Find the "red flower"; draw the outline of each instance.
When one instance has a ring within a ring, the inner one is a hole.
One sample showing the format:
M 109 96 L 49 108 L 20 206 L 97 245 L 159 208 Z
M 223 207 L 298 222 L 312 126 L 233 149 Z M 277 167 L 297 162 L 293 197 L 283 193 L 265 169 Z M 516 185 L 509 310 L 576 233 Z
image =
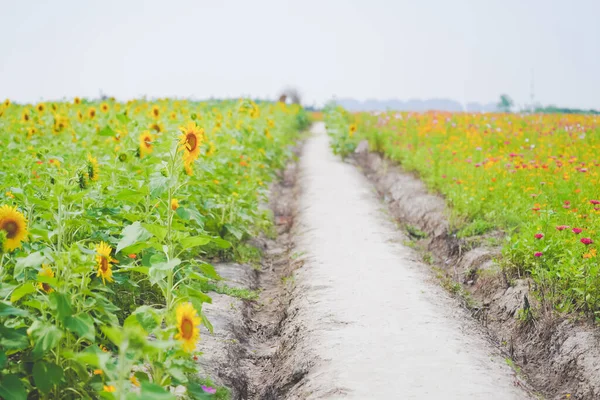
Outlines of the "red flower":
M 580 242 L 586 245 L 589 245 L 593 243 L 593 240 L 590 238 L 583 238 L 579 241 L 582 241 Z
M 533 236 L 537 239 L 542 239 L 544 236 L 544 234 L 542 233 L 537 233 Z
M 558 225 L 560 226 L 556 226 L 556 228 L 558 231 L 562 231 L 566 229 L 569 229 L 570 227 L 566 225 Z
M 573 233 L 578 234 L 582 232 L 584 230 L 580 228 L 573 228 L 572 231 Z
M 543 253 L 541 252 L 535 252 L 534 255 L 536 257 L 542 257 Z
M 594 205 L 596 205 L 600 204 L 600 201 L 598 200 L 590 200 L 590 203 Z

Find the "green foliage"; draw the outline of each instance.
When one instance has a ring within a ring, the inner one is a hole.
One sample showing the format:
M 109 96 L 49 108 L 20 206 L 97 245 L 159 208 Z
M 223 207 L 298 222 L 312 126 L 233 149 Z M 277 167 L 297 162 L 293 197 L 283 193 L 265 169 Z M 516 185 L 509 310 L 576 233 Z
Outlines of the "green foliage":
M 9 104 L 0 106 L 0 142 L 5 150 L 0 155 L 0 208 L 0 213 L 22 216 L 28 231 L 13 249 L 5 247 L 12 237 L 0 227 L 0 360 L 0 397 L 7 399 L 43 398 L 172 399 L 171 389 L 182 385 L 191 399 L 226 398 L 228 393 L 220 388 L 214 396 L 199 386 L 194 335 L 186 342 L 182 336 L 183 306 L 189 306 L 187 318 L 194 318 L 194 332 L 198 332 L 200 322 L 211 331 L 213 326 L 203 317 L 202 305 L 212 300 L 206 292 L 214 290 L 242 298 L 255 298 L 257 294 L 216 284 L 221 279 L 209 261 L 213 257 L 240 257 L 250 254 L 243 243 L 268 225 L 258 205 L 266 199 L 268 184 L 287 160 L 298 129 L 307 125 L 306 113 L 299 107 L 248 101 L 199 103 L 173 100 L 119 102 L 108 100 L 102 103 L 86 101 L 75 104 L 47 103 L 42 107 Z M 190 159 L 189 128 L 196 131 L 198 154 Z

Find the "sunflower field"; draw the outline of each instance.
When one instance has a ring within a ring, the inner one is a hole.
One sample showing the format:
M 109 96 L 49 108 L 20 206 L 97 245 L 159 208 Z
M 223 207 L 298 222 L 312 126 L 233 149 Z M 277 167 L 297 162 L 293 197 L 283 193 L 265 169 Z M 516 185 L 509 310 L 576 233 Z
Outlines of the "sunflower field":
M 597 249 L 600 231 L 600 118 L 593 115 L 555 114 L 537 115 L 446 113 L 440 112 L 418 113 L 399 112 L 350 114 L 339 108 L 329 107 L 325 118 L 334 151 L 344 156 L 353 151 L 360 140 L 368 139 L 371 150 L 385 154 L 388 158 L 401 164 L 406 171 L 415 171 L 431 189 L 444 196 L 453 214 L 454 232 L 458 237 L 478 236 L 499 228 L 507 233 L 503 248 L 504 256 L 501 265 L 513 276 L 530 276 L 536 284 L 538 293 L 560 311 L 573 311 L 600 318 L 600 271 Z
M 0 104 L 0 312 L 0 399 L 128 399 L 209 398 L 216 391 L 199 378 L 196 347 L 201 323 L 212 330 L 202 311 L 202 304 L 211 301 L 206 288 L 220 279 L 210 260 L 244 257 L 244 241 L 270 227 L 270 216 L 258 206 L 266 197 L 270 181 L 291 156 L 290 148 L 308 119 L 303 109 L 281 103 L 256 103 L 250 100 L 198 102 L 173 100 L 91 101 L 76 98 L 70 102 L 49 102 L 30 105 L 14 104 L 7 100 Z

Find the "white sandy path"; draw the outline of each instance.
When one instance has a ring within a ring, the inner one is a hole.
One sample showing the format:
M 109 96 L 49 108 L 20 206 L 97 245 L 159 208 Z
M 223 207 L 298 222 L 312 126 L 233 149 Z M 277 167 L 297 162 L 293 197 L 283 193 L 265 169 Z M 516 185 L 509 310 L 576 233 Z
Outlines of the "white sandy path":
M 402 236 L 384 213 L 371 185 L 354 166 L 342 162 L 331 153 L 323 123 L 313 126 L 313 137 L 308 140 L 301 162 L 301 189 L 299 224 L 299 249 L 306 252 L 306 264 L 296 272 L 296 281 L 303 298 L 300 302 L 300 312 L 305 316 L 308 347 L 320 360 L 307 376 L 301 394 L 292 392 L 291 398 L 424 399 L 524 399 L 529 398 L 515 383 L 514 373 L 475 328 L 475 324 L 442 289 L 432 282 L 428 267 L 417 261 L 414 251 L 401 244 Z

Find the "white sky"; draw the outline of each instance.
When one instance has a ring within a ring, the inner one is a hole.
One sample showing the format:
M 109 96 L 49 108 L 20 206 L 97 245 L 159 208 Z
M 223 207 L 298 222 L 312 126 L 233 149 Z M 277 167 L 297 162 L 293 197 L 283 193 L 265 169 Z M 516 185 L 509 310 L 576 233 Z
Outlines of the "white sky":
M 294 0 L 200 0 L 114 1 L 58 0 L 52 1 L 0 0 L 0 99 L 7 97 L 19 101 L 35 101 L 77 96 L 97 96 L 100 91 L 120 98 L 170 96 L 203 98 L 248 95 L 273 98 L 288 84 L 300 88 L 305 103 L 322 103 L 335 96 L 365 99 L 449 97 L 460 101 L 496 101 L 500 93 L 508 93 L 520 104 L 529 102 L 532 69 L 535 77 L 535 99 L 540 102 L 575 107 L 600 107 L 600 0 Z

